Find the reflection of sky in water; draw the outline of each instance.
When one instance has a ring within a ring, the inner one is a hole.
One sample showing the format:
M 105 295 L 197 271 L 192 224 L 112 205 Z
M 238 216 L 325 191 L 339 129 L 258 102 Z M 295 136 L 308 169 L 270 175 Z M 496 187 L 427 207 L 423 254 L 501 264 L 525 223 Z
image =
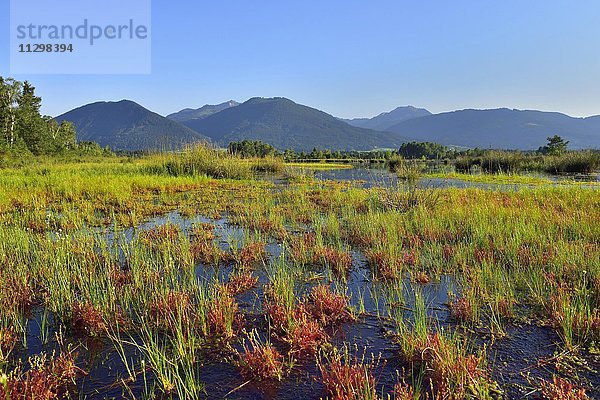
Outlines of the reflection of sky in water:
M 359 167 L 350 169 L 338 169 L 322 171 L 317 171 L 314 176 L 320 180 L 360 181 L 365 188 L 378 187 L 387 187 L 396 185 L 398 180 L 395 174 L 391 173 L 386 169 L 376 168 L 371 169 Z M 504 184 L 488 183 L 468 182 L 457 179 L 423 178 L 419 181 L 421 187 L 426 187 L 435 188 L 442 187 L 496 189 L 509 190 L 513 190 L 529 185 L 515 184 Z M 571 180 L 588 181 L 600 180 L 600 175 L 590 176 L 562 176 L 558 177 L 549 175 L 538 174 L 538 176 L 558 182 L 565 179 Z M 589 186 L 587 187 L 598 188 L 595 186 Z

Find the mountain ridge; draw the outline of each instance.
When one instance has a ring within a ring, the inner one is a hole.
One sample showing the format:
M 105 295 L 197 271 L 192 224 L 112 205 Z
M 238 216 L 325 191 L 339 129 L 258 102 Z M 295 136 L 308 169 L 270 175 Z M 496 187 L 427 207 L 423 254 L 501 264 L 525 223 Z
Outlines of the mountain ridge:
M 351 125 L 364 128 L 383 131 L 387 131 L 390 127 L 407 120 L 417 118 L 424 116 L 431 115 L 432 113 L 425 109 L 408 105 L 406 106 L 400 106 L 388 112 L 383 112 L 372 118 L 363 118 L 341 119 Z
M 424 141 L 433 141 L 441 144 L 485 148 L 534 150 L 545 143 L 547 137 L 557 134 L 570 141 L 570 147 L 574 149 L 600 147 L 600 116 L 582 117 L 572 117 L 564 113 L 533 110 L 525 110 L 505 108 L 493 109 L 470 109 L 458 110 L 431 115 L 404 121 L 389 128 L 388 130 L 413 140 Z
M 108 146 L 116 150 L 127 150 L 172 149 L 179 148 L 186 144 L 201 141 L 208 141 L 209 138 L 145 108 L 139 104 L 130 100 L 122 100 L 118 101 L 101 101 L 87 104 L 69 111 L 54 118 L 59 123 L 65 120 L 71 122 L 75 125 L 78 141 L 93 141 L 103 146 Z
M 133 150 L 175 148 L 197 141 L 213 141 L 225 147 L 229 142 L 247 139 L 264 141 L 282 150 L 287 148 L 310 151 L 314 148 L 345 150 L 366 150 L 397 147 L 405 141 L 430 141 L 453 146 L 506 149 L 534 150 L 545 143 L 547 137 L 557 134 L 569 141 L 571 149 L 600 148 L 600 115 L 585 117 L 573 117 L 556 111 L 523 110 L 512 108 L 478 109 L 472 108 L 435 114 L 412 106 L 403 106 L 370 119 L 366 118 L 350 120 L 374 123 L 389 122 L 393 119 L 408 118 L 381 131 L 355 126 L 320 110 L 296 103 L 284 97 L 269 98 L 253 97 L 242 103 L 231 101 L 215 105 L 206 105 L 196 109 L 188 108 L 168 116 L 185 120 L 180 122 L 159 115 L 130 100 L 90 103 L 56 117 L 56 121 L 68 120 L 74 123 L 80 140 L 91 140 L 118 150 Z
M 254 97 L 236 107 L 226 109 L 203 119 L 186 121 L 185 125 L 208 136 L 218 143 L 225 145 L 230 141 L 251 140 L 261 140 L 282 150 L 288 148 L 296 150 L 311 150 L 315 148 L 336 148 L 342 150 L 369 150 L 379 148 L 398 147 L 403 141 L 400 137 L 389 133 L 354 127 L 320 110 L 296 103 L 289 99 L 282 97 L 268 98 Z
M 214 105 L 206 104 L 199 108 L 194 109 L 192 108 L 186 108 L 177 112 L 169 114 L 165 117 L 178 122 L 183 122 L 188 121 L 194 119 L 202 119 L 219 112 L 225 109 L 237 106 L 242 103 L 232 100 Z

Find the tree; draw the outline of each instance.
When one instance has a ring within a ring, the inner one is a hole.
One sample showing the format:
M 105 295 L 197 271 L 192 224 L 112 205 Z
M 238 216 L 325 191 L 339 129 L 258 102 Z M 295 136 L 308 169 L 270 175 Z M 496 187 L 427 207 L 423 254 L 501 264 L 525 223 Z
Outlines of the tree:
M 397 152 L 404 158 L 409 159 L 418 159 L 422 158 L 433 159 L 438 159 L 447 157 L 450 153 L 450 149 L 442 145 L 431 142 L 412 142 L 403 143 Z
M 548 145 L 539 148 L 538 151 L 543 154 L 550 155 L 559 155 L 564 154 L 567 150 L 567 148 L 569 141 L 566 141 L 558 135 L 554 135 L 553 137 L 547 137 Z
M 36 155 L 43 154 L 54 154 L 77 148 L 75 127 L 70 122 L 64 122 L 59 125 L 54 119 L 48 116 L 42 116 L 40 112 L 41 104 L 41 98 L 35 95 L 35 87 L 26 81 L 22 83 L 11 78 L 4 78 L 0 76 L 0 152 L 6 152 L 17 154 L 30 152 Z
M 5 79 L 0 76 L 0 120 L 3 137 L 6 146 L 12 148 L 16 140 L 16 122 L 18 105 L 21 94 L 21 83 L 11 78 Z
M 21 94 L 17 100 L 18 107 L 17 114 L 17 131 L 27 147 L 32 153 L 36 154 L 47 153 L 52 146 L 50 140 L 50 135 L 48 131 L 48 127 L 44 122 L 44 120 L 40 113 L 41 102 L 41 98 L 35 95 L 35 89 L 27 80 L 22 84 Z
M 254 157 L 258 157 L 262 158 L 275 155 L 277 151 L 274 147 L 269 144 L 259 141 L 244 140 L 240 142 L 229 142 L 228 149 L 231 154 L 234 154 L 244 158 Z

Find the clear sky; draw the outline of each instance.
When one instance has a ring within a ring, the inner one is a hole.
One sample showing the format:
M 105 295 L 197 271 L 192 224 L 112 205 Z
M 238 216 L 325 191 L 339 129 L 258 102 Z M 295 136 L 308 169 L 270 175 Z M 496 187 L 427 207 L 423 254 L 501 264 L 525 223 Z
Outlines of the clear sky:
M 242 101 L 255 96 L 283 96 L 341 117 L 372 116 L 400 105 L 414 105 L 438 112 L 467 108 L 489 108 L 502 107 L 559 111 L 576 116 L 600 114 L 600 1 L 596 0 L 476 0 L 467 1 L 341 0 L 286 0 L 176 1 L 154 0 L 152 7 L 152 74 L 145 75 L 16 75 L 19 80 L 30 80 L 43 98 L 43 111 L 53 116 L 92 101 L 131 99 L 156 112 L 167 114 L 183 108 L 218 103 L 231 99 Z M 0 0 L 0 76 L 9 75 L 8 37 L 9 0 Z

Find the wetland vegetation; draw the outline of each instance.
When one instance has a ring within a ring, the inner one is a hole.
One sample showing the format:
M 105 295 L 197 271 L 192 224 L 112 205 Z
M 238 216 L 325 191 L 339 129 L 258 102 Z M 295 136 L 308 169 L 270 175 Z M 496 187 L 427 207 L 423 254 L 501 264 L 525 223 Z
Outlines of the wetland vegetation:
M 185 151 L 132 158 L 111 156 L 74 160 L 40 159 L 28 164 L 0 169 L 0 394 L 9 399 L 94 398 L 195 398 L 464 399 L 520 398 L 579 399 L 599 397 L 600 281 L 600 195 L 594 188 L 544 182 L 505 190 L 498 188 L 421 187 L 413 181 L 420 176 L 405 169 L 395 185 L 365 188 L 351 181 L 317 180 L 271 156 L 265 159 L 245 158 L 200 146 Z M 261 178 L 267 172 L 281 175 L 279 182 Z

